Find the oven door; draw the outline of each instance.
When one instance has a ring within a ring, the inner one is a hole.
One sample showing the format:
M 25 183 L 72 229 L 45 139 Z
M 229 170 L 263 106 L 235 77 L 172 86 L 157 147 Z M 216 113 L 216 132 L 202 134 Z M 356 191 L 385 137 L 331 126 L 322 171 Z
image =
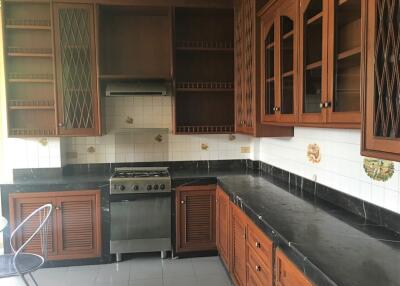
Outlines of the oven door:
M 110 195 L 111 234 L 110 249 L 111 254 L 143 252 L 164 251 L 171 250 L 171 193 L 152 193 L 150 194 L 136 194 Z

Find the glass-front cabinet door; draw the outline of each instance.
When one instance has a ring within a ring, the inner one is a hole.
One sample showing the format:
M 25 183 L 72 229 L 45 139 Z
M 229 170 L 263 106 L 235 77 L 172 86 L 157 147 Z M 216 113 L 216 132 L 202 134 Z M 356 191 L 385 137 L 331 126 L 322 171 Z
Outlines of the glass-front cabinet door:
M 93 5 L 87 4 L 54 4 L 55 48 L 56 56 L 58 114 L 58 130 L 60 135 L 83 135 L 87 136 L 100 134 L 99 103 L 97 84 L 95 40 L 94 35 L 94 9 Z
M 300 86 L 300 96 L 301 102 L 300 106 L 299 119 L 300 123 L 306 123 L 317 124 L 326 122 L 326 110 L 323 105 L 327 102 L 327 43 L 328 21 L 328 3 L 331 1 L 319 0 L 301 0 L 300 23 L 300 47 L 299 51 L 300 55 Z
M 297 81 L 297 35 L 297 25 L 298 1 L 292 0 L 282 2 L 278 14 L 279 20 L 278 32 L 279 38 L 279 64 L 278 68 L 279 78 L 279 83 L 277 93 L 277 104 L 276 111 L 278 114 L 278 121 L 284 123 L 293 123 L 297 121 L 297 91 L 296 87 Z
M 277 80 L 275 76 L 277 75 L 276 70 L 276 51 L 277 45 L 275 39 L 275 20 L 266 14 L 265 20 L 262 24 L 262 35 L 264 35 L 262 41 L 263 55 L 261 63 L 262 63 L 262 102 L 262 117 L 263 122 L 270 122 L 276 120 L 275 116 L 277 105 L 275 92 Z
M 329 2 L 330 19 L 329 28 L 329 45 L 328 49 L 329 59 L 329 86 L 328 101 L 323 105 L 328 111 L 328 116 L 327 121 L 330 123 L 360 123 L 361 117 L 361 58 L 362 50 L 361 46 L 362 40 L 361 18 L 364 2 L 361 0 L 335 0 Z
M 262 52 L 261 61 L 262 67 L 261 71 L 262 75 L 261 91 L 262 99 L 262 120 L 265 124 L 266 122 L 293 123 L 296 121 L 297 109 L 296 83 L 297 77 L 297 1 L 290 0 L 288 1 L 278 1 L 275 7 L 271 7 L 262 17 Z

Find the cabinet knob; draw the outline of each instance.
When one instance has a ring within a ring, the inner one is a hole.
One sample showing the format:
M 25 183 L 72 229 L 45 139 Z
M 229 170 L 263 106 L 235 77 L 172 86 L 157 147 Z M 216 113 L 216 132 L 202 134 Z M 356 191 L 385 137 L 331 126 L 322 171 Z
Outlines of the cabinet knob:
M 320 106 L 321 109 L 324 108 L 324 103 L 322 101 L 319 106 Z
M 55 209 L 56 210 L 60 210 L 63 209 L 59 206 L 56 206 Z
M 63 127 L 64 125 L 64 123 L 58 123 L 59 128 L 60 127 Z
M 260 242 L 256 242 L 255 244 L 256 248 L 261 248 L 261 246 Z
M 324 104 L 324 108 L 330 108 L 331 106 L 331 102 L 325 102 Z
M 186 202 L 183 200 L 182 199 L 181 204 L 184 204 Z
M 257 265 L 255 268 L 256 271 L 259 272 L 261 271 L 261 266 Z

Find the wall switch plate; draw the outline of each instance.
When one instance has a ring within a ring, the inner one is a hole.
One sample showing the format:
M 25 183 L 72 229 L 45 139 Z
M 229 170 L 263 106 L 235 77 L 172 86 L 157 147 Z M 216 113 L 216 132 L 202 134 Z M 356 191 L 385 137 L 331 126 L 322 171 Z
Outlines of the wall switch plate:
M 240 149 L 242 154 L 246 154 L 250 153 L 250 146 L 242 146 Z

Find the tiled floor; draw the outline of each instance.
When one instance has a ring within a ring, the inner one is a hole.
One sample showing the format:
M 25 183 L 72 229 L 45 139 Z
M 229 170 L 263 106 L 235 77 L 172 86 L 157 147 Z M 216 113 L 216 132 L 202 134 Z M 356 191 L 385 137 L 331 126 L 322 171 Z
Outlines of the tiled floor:
M 144 257 L 140 258 L 136 258 L 118 263 L 103 265 L 72 267 L 42 269 L 33 274 L 41 286 L 90 286 L 94 285 L 103 286 L 202 286 L 230 286 L 232 285 L 218 257 L 191 258 L 172 260 L 171 259 L 163 260 L 153 257 Z M 18 278 L 8 278 L 6 279 L 0 279 L 0 286 L 25 286 Z

